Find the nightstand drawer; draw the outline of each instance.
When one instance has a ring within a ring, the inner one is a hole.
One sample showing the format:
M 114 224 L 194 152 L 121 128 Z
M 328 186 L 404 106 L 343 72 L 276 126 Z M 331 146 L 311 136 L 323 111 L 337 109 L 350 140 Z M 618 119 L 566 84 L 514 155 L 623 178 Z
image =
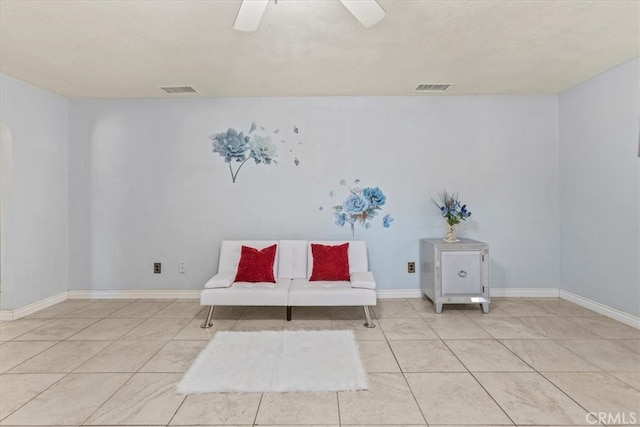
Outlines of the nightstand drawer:
M 482 284 L 482 259 L 483 251 L 466 251 L 441 251 L 442 295 L 479 294 L 483 293 Z

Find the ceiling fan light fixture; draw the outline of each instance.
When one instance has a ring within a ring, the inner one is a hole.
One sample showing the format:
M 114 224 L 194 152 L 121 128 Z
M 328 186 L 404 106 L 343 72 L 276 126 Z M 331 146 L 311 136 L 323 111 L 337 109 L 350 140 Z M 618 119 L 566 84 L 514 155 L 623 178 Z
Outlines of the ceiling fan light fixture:
M 243 1 L 235 21 L 233 28 L 236 30 L 249 32 L 256 31 L 259 25 L 269 0 L 252 0 L 250 1 Z
M 253 32 L 257 30 L 269 0 L 242 0 L 233 28 L 238 31 Z M 386 14 L 385 10 L 374 0 L 340 0 L 341 2 L 358 21 L 366 28 L 373 26 L 382 20 Z
M 340 0 L 342 3 L 357 20 L 366 28 L 368 28 L 376 24 L 382 20 L 386 14 L 384 10 L 377 2 L 376 0 Z

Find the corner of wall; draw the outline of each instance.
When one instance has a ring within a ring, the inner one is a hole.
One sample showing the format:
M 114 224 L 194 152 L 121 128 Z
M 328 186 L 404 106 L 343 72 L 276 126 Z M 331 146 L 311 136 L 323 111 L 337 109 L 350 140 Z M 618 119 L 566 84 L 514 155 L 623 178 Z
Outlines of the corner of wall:
M 559 94 L 559 106 L 560 250 L 560 290 L 567 292 L 636 316 L 640 315 L 640 174 L 640 162 L 637 157 L 639 132 L 640 108 L 640 88 L 640 58 L 635 58 Z M 610 203 L 616 203 L 616 221 L 611 221 Z

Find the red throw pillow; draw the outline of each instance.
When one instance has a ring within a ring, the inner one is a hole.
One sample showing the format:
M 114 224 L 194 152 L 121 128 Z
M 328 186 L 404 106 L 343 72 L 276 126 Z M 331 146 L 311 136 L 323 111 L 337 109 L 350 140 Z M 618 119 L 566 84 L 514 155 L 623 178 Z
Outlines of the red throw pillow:
M 329 246 L 318 244 L 311 244 L 313 260 L 313 265 L 312 274 L 309 281 L 350 281 L 348 250 L 349 243 L 333 246 Z
M 241 251 L 241 255 L 235 280 L 235 282 L 268 282 L 275 283 L 274 273 L 273 269 L 277 246 L 275 244 L 261 250 L 246 246 L 242 246 Z

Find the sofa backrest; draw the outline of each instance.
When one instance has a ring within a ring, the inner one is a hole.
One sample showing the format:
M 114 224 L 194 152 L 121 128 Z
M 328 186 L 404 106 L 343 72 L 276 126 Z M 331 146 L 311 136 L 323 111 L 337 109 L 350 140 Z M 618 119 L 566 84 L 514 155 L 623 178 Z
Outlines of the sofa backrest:
M 274 277 L 278 278 L 278 259 L 280 247 L 278 240 L 224 240 L 221 244 L 218 268 L 218 273 L 223 272 L 237 272 L 242 246 L 248 246 L 260 250 L 273 245 L 273 244 L 277 244 L 277 248 L 274 266 Z
M 279 243 L 279 248 L 278 269 L 280 278 L 302 279 L 307 277 L 307 240 L 281 240 Z
M 218 272 L 236 272 L 241 254 L 242 245 L 255 248 L 259 250 L 277 243 L 277 249 L 274 267 L 274 277 L 279 278 L 304 279 L 310 277 L 313 269 L 313 259 L 311 248 L 311 243 L 334 246 L 349 242 L 349 248 L 348 252 L 350 268 L 350 273 L 368 271 L 368 262 L 366 241 L 318 241 L 296 240 L 283 240 L 279 241 L 271 240 L 224 240 L 221 244 Z

